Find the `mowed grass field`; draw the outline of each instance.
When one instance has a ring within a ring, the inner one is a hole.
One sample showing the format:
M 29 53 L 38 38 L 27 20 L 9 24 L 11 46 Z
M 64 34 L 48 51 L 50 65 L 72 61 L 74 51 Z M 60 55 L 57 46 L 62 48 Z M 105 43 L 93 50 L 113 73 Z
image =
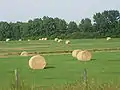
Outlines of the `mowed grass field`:
M 65 40 L 62 41 L 64 42 L 58 43 L 53 40 L 42 41 L 34 40 L 33 42 L 33 40 L 29 42 L 27 41 L 20 41 L 22 42 L 16 41 L 12 41 L 8 42 L 2 41 L 0 43 L 0 52 L 5 53 L 5 54 L 8 53 L 13 53 L 22 52 L 24 50 L 30 52 L 52 52 L 59 51 L 70 50 L 79 49 L 77 48 L 82 49 L 93 49 L 98 48 L 96 49 L 107 48 L 116 48 L 120 47 L 120 38 L 116 39 L 113 39 L 109 41 L 106 41 L 106 39 L 81 39 L 71 40 L 71 44 L 70 45 L 66 45 L 65 42 Z
M 64 41 L 60 43 L 55 42 L 54 40 L 42 41 L 29 41 L 31 42 L 26 41 L 22 41 L 20 42 L 16 41 L 4 42 L 0 42 L 0 87 L 9 87 L 9 86 L 11 82 L 14 78 L 14 71 L 17 67 L 21 79 L 23 80 L 30 85 L 44 86 L 48 86 L 57 85 L 55 86 L 63 85 L 66 83 L 73 83 L 77 80 L 82 80 L 83 78 L 83 72 L 85 68 L 87 69 L 87 73 L 88 77 L 89 80 L 94 79 L 96 83 L 100 84 L 101 83 L 110 82 L 119 83 L 120 81 L 120 75 L 119 77 L 120 72 L 119 67 L 120 69 L 120 54 L 119 50 L 113 52 L 111 51 L 96 52 L 92 52 L 92 60 L 88 62 L 81 62 L 77 60 L 78 59 L 72 57 L 70 53 L 68 54 L 51 54 L 42 55 L 45 57 L 47 64 L 46 68 L 42 70 L 31 70 L 28 65 L 28 60 L 29 60 L 31 56 L 23 57 L 20 56 L 16 54 L 16 53 L 24 51 L 24 50 L 30 52 L 51 52 L 68 50 L 81 49 L 93 49 L 98 48 L 96 49 L 109 48 L 120 48 L 120 39 L 113 39 L 109 41 L 106 41 L 106 39 L 78 39 L 76 40 L 70 40 L 72 44 L 68 45 L 64 44 Z M 5 53 L 14 53 L 14 55 L 8 55 Z

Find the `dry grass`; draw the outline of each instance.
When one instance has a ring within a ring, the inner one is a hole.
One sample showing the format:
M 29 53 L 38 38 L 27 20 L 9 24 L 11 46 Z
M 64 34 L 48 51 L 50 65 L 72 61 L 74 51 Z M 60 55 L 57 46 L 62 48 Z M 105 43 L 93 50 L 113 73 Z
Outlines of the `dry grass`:
M 111 83 L 96 84 L 98 83 L 93 79 L 94 80 L 89 81 L 88 80 L 86 84 L 83 80 L 81 81 L 78 80 L 73 83 L 65 83 L 65 84 L 60 86 L 56 86 L 42 87 L 35 85 L 29 86 L 31 85 L 29 85 L 25 82 L 21 80 L 20 82 L 19 80 L 18 90 L 120 90 L 120 85 L 118 84 L 114 85 Z M 17 89 L 15 85 L 15 82 L 13 81 L 9 90 L 16 90 Z

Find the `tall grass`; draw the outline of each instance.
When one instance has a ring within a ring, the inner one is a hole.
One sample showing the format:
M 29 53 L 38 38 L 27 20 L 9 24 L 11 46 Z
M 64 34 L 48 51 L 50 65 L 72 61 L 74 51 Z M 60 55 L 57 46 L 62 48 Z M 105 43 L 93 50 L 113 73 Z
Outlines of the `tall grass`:
M 37 86 L 35 85 L 31 86 L 24 82 L 25 81 L 21 81 L 19 82 L 19 86 L 17 89 L 15 85 L 16 85 L 15 82 L 12 82 L 10 88 L 6 90 L 120 90 L 120 84 L 115 84 L 111 82 L 107 83 L 100 84 L 96 84 L 98 83 L 93 79 L 89 81 L 88 80 L 86 85 L 86 83 L 83 82 L 85 81 L 79 81 L 79 80 L 74 83 L 67 83 L 64 85 L 58 86 L 44 87 Z

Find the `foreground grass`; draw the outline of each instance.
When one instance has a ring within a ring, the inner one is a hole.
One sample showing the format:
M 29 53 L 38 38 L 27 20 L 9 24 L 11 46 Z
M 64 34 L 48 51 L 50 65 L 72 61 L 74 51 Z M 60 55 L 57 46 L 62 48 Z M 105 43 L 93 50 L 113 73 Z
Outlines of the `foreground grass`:
M 56 86 L 46 87 L 42 88 L 44 87 L 38 87 L 34 85 L 35 86 L 30 86 L 24 83 L 19 84 L 18 88 L 15 87 L 15 83 L 14 85 L 13 83 L 11 87 L 9 87 L 9 90 L 17 90 L 15 89 L 20 90 L 120 90 L 120 84 L 118 84 L 114 85 L 113 82 L 105 83 L 97 85 L 99 84 L 95 84 L 97 83 L 93 80 L 89 81 L 88 80 L 86 84 L 84 81 L 76 81 L 75 83 L 67 84 L 60 86 Z
M 28 65 L 28 61 L 30 57 L 20 57 L 20 56 L 4 58 L 0 58 L 0 72 L 1 70 L 0 79 L 0 87 L 9 87 L 11 84 L 11 80 L 15 79 L 14 78 L 14 69 L 18 68 L 19 75 L 21 80 L 24 80 L 27 84 L 31 86 L 35 85 L 36 86 L 45 88 L 53 86 L 55 86 L 59 87 L 60 85 L 63 86 L 67 83 L 69 84 L 71 83 L 75 83 L 77 79 L 78 80 L 82 81 L 83 79 L 83 72 L 85 67 L 87 69 L 87 73 L 88 79 L 90 82 L 93 78 L 94 79 L 96 86 L 101 84 L 104 83 L 112 82 L 114 84 L 112 84 L 113 86 L 120 82 L 120 75 L 119 77 L 120 71 L 119 72 L 120 64 L 120 56 L 119 58 L 120 52 L 95 52 L 91 54 L 93 54 L 92 61 L 86 62 L 82 62 L 78 61 L 70 55 L 46 55 L 44 56 L 46 60 L 47 64 L 46 69 L 42 70 L 31 70 Z

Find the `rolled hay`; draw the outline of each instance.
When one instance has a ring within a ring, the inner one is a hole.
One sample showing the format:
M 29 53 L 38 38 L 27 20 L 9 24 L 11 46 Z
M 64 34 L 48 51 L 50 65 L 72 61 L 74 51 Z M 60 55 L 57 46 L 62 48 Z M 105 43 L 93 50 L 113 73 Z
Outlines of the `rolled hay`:
M 107 37 L 106 41 L 107 39 L 107 41 L 111 39 L 111 37 Z
M 86 50 L 82 51 L 80 51 L 77 55 L 77 59 L 81 61 L 90 61 L 92 56 L 90 52 Z
M 41 38 L 38 40 L 43 40 Z
M 43 40 L 44 40 L 44 38 L 40 39 Z
M 29 67 L 32 69 L 44 69 L 46 65 L 46 61 L 45 61 L 44 57 L 43 57 L 39 55 L 34 55 L 36 56 L 31 57 L 29 61 Z
M 73 50 L 72 52 L 72 56 L 76 58 L 78 53 L 82 51 L 78 49 L 77 50 Z
M 61 42 L 62 40 L 63 39 L 59 39 L 58 42 Z
M 20 38 L 19 41 L 22 41 Z
M 55 38 L 54 41 L 57 41 L 58 39 L 59 38 Z
M 44 38 L 44 40 L 47 40 L 47 38 Z
M 70 44 L 70 40 L 66 40 L 65 43 L 66 44 Z
M 9 37 L 7 40 L 6 38 L 6 42 L 10 41 Z
M 27 40 L 30 41 L 30 39 Z
M 19 55 L 22 56 L 28 56 L 28 52 L 24 51 Z
M 47 40 L 47 38 L 44 38 L 44 40 Z

